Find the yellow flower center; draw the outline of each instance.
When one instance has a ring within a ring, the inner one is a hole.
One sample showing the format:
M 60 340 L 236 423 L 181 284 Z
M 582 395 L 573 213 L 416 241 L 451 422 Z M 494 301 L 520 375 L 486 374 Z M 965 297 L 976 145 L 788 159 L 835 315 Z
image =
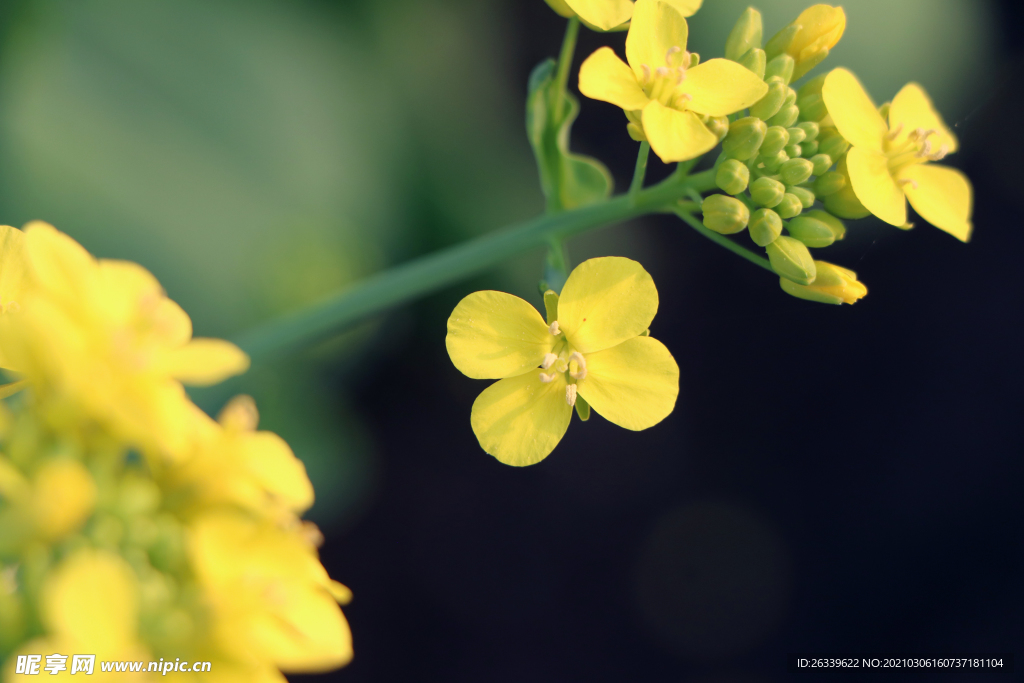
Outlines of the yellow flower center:
M 641 64 L 642 76 L 640 84 L 645 93 L 650 99 L 655 100 L 668 107 L 681 111 L 685 111 L 692 96 L 686 93 L 680 93 L 679 89 L 685 80 L 691 61 L 692 55 L 678 46 L 672 46 L 665 55 L 665 65 L 653 69 L 649 64 Z
M 888 158 L 888 168 L 894 176 L 901 170 L 909 166 L 940 160 L 949 154 L 949 147 L 944 144 L 937 149 L 929 138 L 939 132 L 933 129 L 927 129 L 917 128 L 904 138 L 900 140 L 903 129 L 902 123 L 885 137 L 883 144 L 884 151 Z M 904 180 L 908 184 L 913 184 L 912 180 Z
M 573 348 L 559 328 L 557 320 L 549 328 L 550 332 L 559 337 L 553 352 L 546 354 L 541 366 L 539 377 L 542 383 L 549 383 L 555 380 L 559 375 L 563 375 L 567 384 L 566 395 L 567 402 L 571 407 L 575 404 L 577 393 L 577 383 L 585 379 L 587 375 L 587 363 L 583 354 Z

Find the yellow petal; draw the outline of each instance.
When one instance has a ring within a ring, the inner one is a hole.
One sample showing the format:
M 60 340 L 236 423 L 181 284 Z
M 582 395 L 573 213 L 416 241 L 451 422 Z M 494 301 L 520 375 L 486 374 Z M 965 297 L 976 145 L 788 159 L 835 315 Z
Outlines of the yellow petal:
M 503 292 L 481 291 L 466 296 L 456 307 L 448 321 L 446 344 L 450 358 L 457 369 L 473 379 L 498 379 L 521 374 L 539 366 L 547 353 L 551 351 L 556 340 L 535 308 L 523 299 Z
M 565 0 L 565 4 L 573 10 L 587 23 L 606 31 L 616 28 L 629 21 L 633 13 L 633 3 L 629 0 Z
M 915 83 L 910 83 L 903 87 L 893 100 L 889 112 L 889 130 L 896 131 L 902 125 L 901 135 L 894 141 L 897 145 L 916 129 L 933 130 L 937 132 L 929 137 L 933 150 L 937 151 L 944 145 L 949 153 L 956 152 L 959 146 L 957 137 L 945 124 L 941 117 L 935 110 L 931 100 L 921 86 Z
M 587 260 L 573 270 L 563 288 L 559 303 L 559 325 L 571 345 L 577 350 L 585 354 L 608 348 L 640 335 L 648 328 L 656 314 L 659 302 L 658 293 L 651 277 L 637 261 L 619 257 L 604 257 Z
M 35 475 L 33 497 L 34 517 L 38 532 L 46 539 L 58 539 L 80 528 L 93 512 L 97 492 L 95 483 L 88 469 L 77 460 L 61 459 L 46 463 Z
M 561 16 L 566 17 L 571 17 L 575 15 L 575 13 L 568 5 L 565 0 L 546 0 L 547 4 L 557 13 Z
M 679 370 L 676 362 L 664 344 L 650 337 L 636 337 L 616 346 L 586 356 L 588 375 L 579 385 L 579 392 L 595 411 L 611 422 L 626 429 L 637 431 L 649 428 L 660 422 L 673 411 L 679 390 Z
M 596 51 L 581 65 L 579 77 L 579 90 L 586 97 L 611 103 L 628 111 L 642 109 L 650 100 L 640 87 L 632 70 L 614 52 L 611 48 L 603 47 Z
M 692 16 L 701 8 L 703 0 L 660 0 L 660 1 L 673 7 L 684 17 L 688 17 Z
M 971 220 L 973 198 L 972 187 L 968 179 L 960 171 L 947 167 L 929 164 L 907 167 L 900 175 L 901 179 L 907 179 L 914 182 L 904 186 L 907 197 L 915 211 L 926 221 L 965 242 L 969 241 L 973 227 Z
M 231 342 L 215 339 L 200 339 L 194 339 L 186 345 L 168 352 L 161 368 L 171 376 L 186 384 L 202 386 L 218 383 L 229 377 L 243 373 L 248 369 L 250 364 L 249 357 Z
M 643 129 L 653 150 L 663 162 L 668 163 L 684 161 L 695 158 L 711 150 L 718 142 L 717 136 L 710 131 L 695 113 L 688 111 L 680 111 L 666 107 L 657 101 L 651 101 L 643 110 L 642 115 Z
M 873 214 L 887 223 L 897 226 L 903 226 L 906 222 L 906 200 L 904 192 L 890 173 L 887 158 L 884 154 L 861 147 L 852 147 L 847 156 L 847 167 L 852 187 L 859 201 Z
M 0 307 L 5 306 L 13 301 L 17 302 L 22 299 L 25 286 L 25 256 L 24 251 L 25 243 L 24 234 L 18 229 L 8 226 L 0 226 Z
M 666 66 L 677 67 L 682 64 L 683 52 L 677 51 L 671 55 L 671 63 L 665 62 L 671 48 L 676 47 L 685 52 L 688 36 L 688 27 L 685 18 L 671 5 L 655 0 L 638 0 L 633 11 L 633 16 L 626 42 L 627 61 L 639 79 L 643 77 L 643 64 L 653 71 L 660 67 Z
M 78 551 L 63 562 L 47 578 L 42 591 L 42 614 L 44 623 L 53 634 L 77 643 L 88 644 L 99 659 L 106 659 L 106 655 L 119 652 L 134 640 L 138 624 L 138 587 L 134 572 L 120 557 L 111 553 L 89 549 Z
M 538 463 L 551 453 L 565 434 L 570 421 L 572 410 L 566 399 L 566 383 L 563 374 L 559 374 L 550 383 L 542 383 L 539 370 L 497 382 L 482 392 L 473 405 L 471 419 L 472 427 L 483 449 L 503 463 L 514 466 L 526 466 Z
M 840 133 L 851 145 L 864 147 L 871 150 L 881 152 L 883 148 L 883 140 L 888 131 L 886 124 L 871 99 L 855 76 L 846 69 L 839 68 L 832 71 L 826 78 L 822 88 L 822 97 L 829 113 Z
M 244 437 L 242 444 L 247 462 L 246 466 L 257 479 L 262 489 L 279 499 L 295 512 L 302 513 L 314 503 L 314 491 L 304 465 L 294 454 L 286 442 L 273 432 L 259 432 Z
M 37 221 L 28 224 L 25 228 L 26 250 L 30 271 L 36 284 L 63 303 L 72 305 L 75 300 L 88 295 L 95 282 L 98 273 L 97 262 L 85 249 L 69 236 L 58 231 L 48 224 Z
M 686 77 L 679 90 L 692 96 L 687 108 L 697 113 L 712 116 L 726 116 L 748 107 L 760 100 L 768 92 L 768 86 L 752 72 L 735 62 L 724 59 L 711 59 L 687 71 Z

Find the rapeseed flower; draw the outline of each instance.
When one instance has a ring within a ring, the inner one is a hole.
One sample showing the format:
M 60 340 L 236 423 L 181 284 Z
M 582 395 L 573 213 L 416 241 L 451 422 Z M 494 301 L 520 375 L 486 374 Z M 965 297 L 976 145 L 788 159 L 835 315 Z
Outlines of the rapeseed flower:
M 550 7 L 563 17 L 579 16 L 588 26 L 604 31 L 620 30 L 628 26 L 634 10 L 634 0 L 546 0 Z M 700 9 L 703 0 L 660 0 L 671 5 L 685 17 L 692 16 Z
M 349 589 L 330 579 L 318 558 L 319 529 L 299 517 L 313 503 L 313 489 L 303 466 L 280 437 L 257 429 L 258 413 L 250 397 L 231 400 L 216 422 L 200 411 L 186 396 L 181 382 L 210 383 L 245 369 L 249 361 L 237 347 L 219 340 L 192 339 L 191 321 L 147 271 L 132 263 L 98 260 L 53 227 L 35 222 L 22 231 L 0 227 L 0 364 L 19 380 L 0 388 L 0 397 L 19 396 L 0 405 L 0 679 L 14 681 L 18 655 L 96 654 L 96 680 L 158 680 L 153 672 L 101 672 L 98 661 L 209 661 L 213 667 L 195 678 L 216 683 L 285 683 L 283 672 L 321 672 L 346 664 L 352 657 L 350 629 L 338 604 L 350 600 Z
M 674 6 L 660 0 L 637 0 L 626 42 L 627 65 L 608 47 L 598 49 L 581 65 L 579 89 L 587 97 L 608 102 L 624 109 L 630 122 L 631 134 L 650 143 L 652 149 L 666 163 L 692 159 L 712 149 L 720 138 L 706 124 L 710 117 L 724 117 L 746 108 L 758 101 L 768 92 L 768 86 L 753 73 L 737 63 L 726 59 L 713 59 L 698 65 L 696 56 L 687 52 L 688 26 L 684 17 Z
M 500 379 L 477 398 L 472 409 L 471 425 L 483 449 L 507 465 L 524 466 L 537 463 L 549 455 L 567 431 L 574 405 L 580 398 L 610 422 L 634 432 L 652 427 L 672 412 L 678 393 L 679 368 L 666 346 L 646 334 L 658 308 L 658 293 L 650 276 L 637 262 L 617 256 L 587 260 L 572 271 L 557 299 L 547 323 L 529 303 L 510 294 L 493 291 L 476 292 L 461 300 L 448 320 L 447 349 L 456 368 L 473 379 Z
M 0 300 L 5 308 L 0 320 L 0 354 L 4 367 L 32 383 L 35 390 L 52 396 L 55 406 L 74 406 L 74 412 L 101 423 L 132 445 L 148 451 L 179 456 L 188 445 L 193 409 L 181 384 L 210 385 L 247 369 L 248 357 L 232 344 L 220 340 L 192 338 L 192 324 L 187 314 L 167 297 L 156 279 L 140 265 L 122 261 L 95 259 L 73 239 L 44 223 L 37 222 L 28 225 L 23 233 L 11 227 L 2 227 L 0 265 L 17 264 L 0 279 Z M 58 419 L 69 419 L 70 413 L 61 407 Z
M 276 521 L 287 520 L 306 511 L 314 502 L 314 493 L 303 463 L 297 459 L 285 441 L 272 432 L 257 431 L 258 413 L 254 400 L 247 396 L 241 396 L 232 400 L 222 412 L 217 423 L 198 413 L 194 418 L 200 423 L 196 430 L 199 435 L 194 453 L 179 465 L 167 471 L 162 483 L 178 498 L 183 512 L 199 510 L 215 505 L 232 504 L 257 516 Z
M 967 177 L 955 169 L 931 164 L 958 150 L 958 140 L 941 119 L 924 90 L 916 83 L 907 84 L 896 96 L 888 108 L 887 122 L 855 76 L 842 68 L 833 71 L 826 77 L 822 90 L 823 100 L 838 131 L 852 146 L 846 156 L 846 168 L 854 193 L 864 207 L 885 222 L 903 228 L 907 223 L 906 200 L 924 220 L 965 242 L 969 240 L 972 230 L 972 187 Z

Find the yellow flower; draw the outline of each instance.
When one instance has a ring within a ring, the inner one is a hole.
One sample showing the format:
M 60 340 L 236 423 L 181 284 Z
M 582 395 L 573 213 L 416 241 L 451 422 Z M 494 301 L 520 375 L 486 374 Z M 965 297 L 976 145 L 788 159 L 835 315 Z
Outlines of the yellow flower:
M 888 223 L 902 227 L 907 223 L 906 200 L 923 219 L 963 241 L 968 241 L 972 231 L 972 188 L 968 179 L 956 169 L 929 164 L 957 150 L 958 140 L 944 123 L 922 88 L 914 83 L 908 84 L 896 96 L 889 107 L 888 124 L 854 75 L 845 69 L 835 69 L 825 80 L 822 91 L 824 102 L 837 129 L 852 146 L 847 155 L 846 164 L 854 194 L 867 210 Z
M 580 397 L 612 423 L 636 431 L 652 427 L 672 412 L 678 393 L 679 368 L 665 345 L 645 334 L 658 309 L 658 294 L 650 275 L 637 263 L 626 258 L 610 257 L 587 260 L 571 272 L 548 324 L 528 302 L 509 294 L 493 291 L 475 292 L 461 301 L 449 317 L 446 344 L 451 360 L 460 371 L 474 379 L 501 379 L 481 393 L 472 409 L 471 425 L 483 449 L 504 463 L 518 467 L 537 463 L 551 453 L 567 430 L 575 402 Z
M 27 378 L 35 391 L 107 425 L 117 436 L 136 446 L 177 454 L 187 446 L 193 411 L 181 382 L 198 385 L 213 384 L 248 368 L 248 357 L 228 341 L 192 338 L 191 320 L 179 306 L 167 298 L 156 278 L 136 263 L 95 259 L 71 238 L 48 225 L 38 222 L 27 225 L 24 234 L 7 227 L 0 236 L 0 265 L 22 262 L 23 277 L 0 277 L 0 295 L 5 311 L 0 318 L 0 355 L 6 368 Z
M 254 402 L 249 396 L 240 396 L 231 401 L 222 412 L 217 424 L 202 414 L 195 417 L 202 422 L 200 429 L 201 436 L 196 453 L 176 467 L 168 469 L 166 486 L 180 490 L 186 497 L 186 506 L 190 509 L 207 507 L 218 504 L 233 504 L 248 511 L 275 521 L 285 520 L 305 511 L 314 503 L 314 492 L 303 463 L 297 459 L 285 441 L 272 432 L 256 431 L 258 413 Z
M 12 673 L 17 654 L 96 654 L 93 675 L 88 678 L 96 681 L 118 680 L 130 681 L 151 680 L 147 674 L 101 673 L 99 662 L 105 660 L 149 661 L 150 656 L 139 640 L 139 586 L 134 572 L 122 558 L 112 553 L 90 549 L 81 549 L 62 561 L 45 579 L 41 593 L 40 616 L 47 635 L 26 643 L 10 656 L 4 672 L 6 680 L 15 681 L 24 677 Z M 70 676 L 72 662 L 69 656 L 61 676 Z
M 793 296 L 807 300 L 838 305 L 843 303 L 852 304 L 868 294 L 867 287 L 857 280 L 856 272 L 822 261 L 815 261 L 817 275 L 812 285 L 800 285 L 786 278 L 780 278 L 780 286 L 784 291 Z
M 691 67 L 692 57 L 686 50 L 688 27 L 683 15 L 671 5 L 657 0 L 637 0 L 626 43 L 627 65 L 608 46 L 597 50 L 581 65 L 579 86 L 582 93 L 590 98 L 609 102 L 624 109 L 633 125 L 646 137 L 655 153 L 666 163 L 692 159 L 712 149 L 720 140 L 705 123 L 709 117 L 723 117 L 748 107 L 763 98 L 769 87 L 755 75 L 738 63 L 723 59 L 714 59 Z
M 571 17 L 577 15 L 589 26 L 600 30 L 607 31 L 624 28 L 629 22 L 633 14 L 634 9 L 632 0 L 545 0 L 553 10 L 564 17 Z M 701 7 L 703 0 L 660 0 L 675 7 L 680 14 L 687 17 L 696 13 Z
M 826 58 L 831 50 L 841 39 L 846 27 L 846 18 L 844 9 L 823 4 L 818 4 L 808 8 L 801 13 L 798 18 L 773 38 L 766 47 L 769 58 L 775 57 L 775 50 L 788 54 L 796 62 L 792 80 L 797 80 Z
M 352 657 L 351 637 L 348 625 L 338 605 L 351 598 L 347 588 L 331 580 L 320 563 L 315 549 L 298 528 L 287 530 L 231 512 L 212 512 L 197 519 L 189 529 L 188 546 L 192 567 L 214 616 L 212 639 L 218 648 L 240 663 L 270 662 L 285 672 L 306 673 L 327 671 L 346 664 Z

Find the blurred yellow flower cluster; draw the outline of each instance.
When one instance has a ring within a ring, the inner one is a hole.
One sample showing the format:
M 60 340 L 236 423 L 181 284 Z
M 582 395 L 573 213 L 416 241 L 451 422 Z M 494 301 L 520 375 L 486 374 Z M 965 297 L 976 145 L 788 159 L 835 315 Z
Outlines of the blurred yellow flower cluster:
M 13 680 L 17 655 L 92 654 L 99 661 L 209 661 L 210 672 L 183 675 L 206 681 L 285 681 L 282 672 L 321 672 L 346 664 L 352 655 L 349 628 L 338 605 L 351 598 L 347 589 L 329 578 L 318 558 L 319 530 L 299 517 L 313 503 L 313 490 L 303 466 L 283 440 L 271 433 L 257 431 L 258 412 L 249 397 L 235 398 L 214 422 L 191 402 L 182 384 L 209 385 L 248 369 L 245 353 L 226 341 L 193 338 L 190 319 L 143 267 L 127 262 L 95 259 L 71 238 L 48 225 L 34 222 L 22 230 L 0 226 L 0 365 L 13 381 L 0 390 L 7 399 L 0 407 L 0 679 Z M 147 680 L 157 674 L 103 672 L 96 666 L 97 679 Z

